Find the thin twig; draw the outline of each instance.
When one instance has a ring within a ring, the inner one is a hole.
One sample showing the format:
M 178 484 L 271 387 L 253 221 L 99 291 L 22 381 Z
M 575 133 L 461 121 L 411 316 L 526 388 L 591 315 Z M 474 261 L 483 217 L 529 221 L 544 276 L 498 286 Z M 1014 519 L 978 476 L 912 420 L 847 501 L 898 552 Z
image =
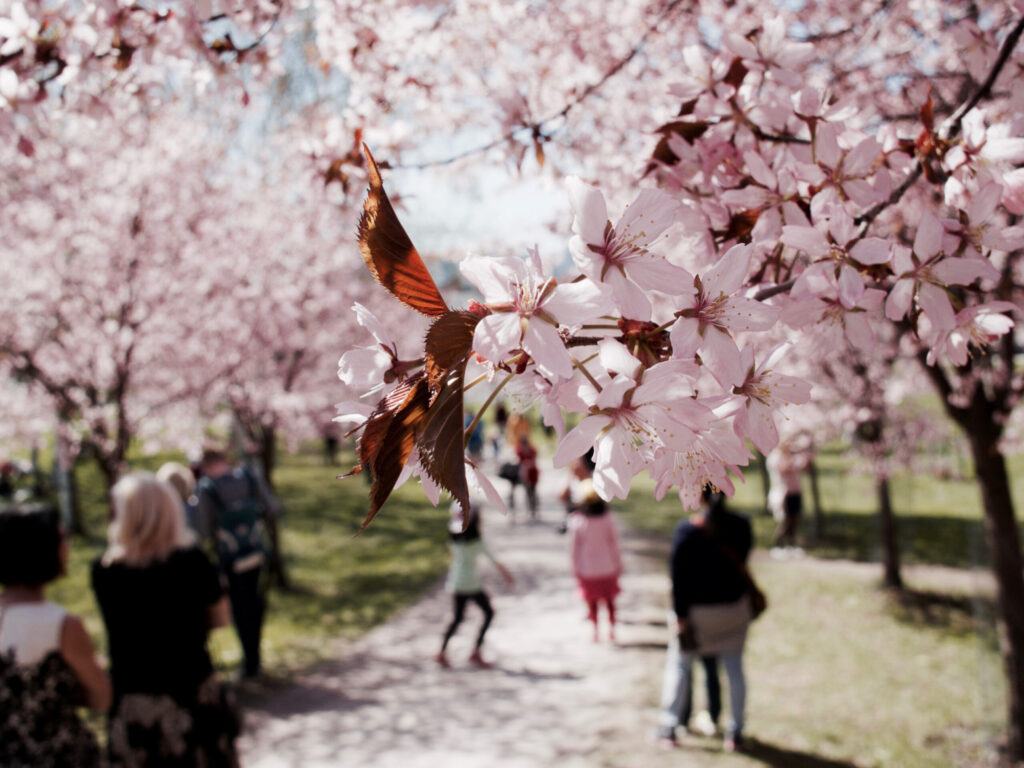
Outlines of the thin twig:
M 939 132 L 940 137 L 947 141 L 959 134 L 964 116 L 990 94 L 994 84 L 1011 55 L 1024 30 L 1024 16 L 1022 16 L 1007 36 L 1002 45 L 999 54 L 983 84 L 979 87 L 972 97 L 962 104 L 946 122 Z M 872 222 L 888 207 L 898 202 L 906 192 L 920 177 L 924 169 L 924 162 L 922 158 L 918 158 L 916 167 L 890 195 L 888 199 L 876 205 L 856 219 L 859 235 L 863 236 Z
M 647 29 L 629 53 L 614 65 L 598 80 L 584 88 L 580 93 L 569 100 L 563 108 L 529 125 L 517 126 L 504 134 L 484 144 L 460 152 L 443 159 L 407 164 L 388 164 L 391 169 L 410 169 L 417 170 L 448 165 L 470 156 L 486 152 L 511 140 L 524 131 L 529 131 L 533 136 L 544 135 L 543 128 L 549 123 L 565 117 L 570 111 L 596 92 L 637 56 L 654 33 L 660 31 L 664 23 L 684 0 L 672 0 L 653 23 Z
M 480 408 L 472 421 L 464 432 L 464 441 L 467 445 L 469 439 L 480 420 L 483 414 L 496 397 L 505 386 L 516 374 L 510 372 L 491 393 Z

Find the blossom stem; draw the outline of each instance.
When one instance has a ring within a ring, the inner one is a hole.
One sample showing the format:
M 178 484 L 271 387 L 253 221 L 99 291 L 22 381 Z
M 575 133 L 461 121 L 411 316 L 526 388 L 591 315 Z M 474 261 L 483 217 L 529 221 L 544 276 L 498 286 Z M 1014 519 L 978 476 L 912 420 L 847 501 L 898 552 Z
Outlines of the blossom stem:
M 669 328 L 675 323 L 677 318 L 673 316 L 672 320 L 666 322 L 646 333 L 641 336 L 639 339 L 646 340 L 660 333 Z
M 485 372 L 477 377 L 472 381 L 464 386 L 463 389 L 464 392 L 470 389 L 487 378 L 490 374 L 489 372 Z
M 582 362 L 577 361 L 575 358 L 572 358 L 573 364 L 595 388 L 599 392 L 601 392 L 603 388 L 601 386 L 586 368 L 585 363 L 595 358 L 598 355 L 594 354 L 587 358 Z
M 515 375 L 514 373 L 509 373 L 490 394 L 478 411 L 471 423 L 466 429 L 464 433 L 464 444 L 468 444 L 469 439 L 485 411 L 505 386 Z

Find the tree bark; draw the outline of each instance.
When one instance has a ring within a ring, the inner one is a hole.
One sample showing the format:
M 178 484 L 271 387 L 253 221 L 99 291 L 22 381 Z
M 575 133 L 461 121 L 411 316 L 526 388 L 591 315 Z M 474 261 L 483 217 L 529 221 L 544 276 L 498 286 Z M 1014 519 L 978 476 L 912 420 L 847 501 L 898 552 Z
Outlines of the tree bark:
M 71 535 L 84 536 L 88 533 L 86 528 L 82 511 L 75 470 L 76 461 L 71 462 L 70 466 L 66 466 L 59 457 L 54 459 L 53 478 L 61 520 Z
M 816 464 L 812 458 L 808 463 L 808 467 L 807 471 L 810 482 L 813 512 L 813 537 L 816 542 L 823 542 L 825 535 L 825 528 L 823 511 L 821 499 L 818 474 Z
M 986 532 L 997 588 L 998 627 L 999 643 L 1007 684 L 1008 757 L 1013 761 L 1024 760 L 1024 579 L 1019 534 L 1014 512 L 1005 459 L 998 446 L 1000 431 L 994 420 L 975 419 L 967 431 L 976 475 L 982 494 Z
M 271 490 L 274 488 L 273 481 L 273 474 L 276 464 L 276 431 L 274 427 L 262 424 L 259 430 L 259 443 L 260 459 L 262 466 L 264 479 Z
M 876 487 L 881 538 L 883 550 L 883 582 L 885 587 L 892 589 L 903 589 L 903 584 L 900 571 L 900 554 L 898 534 L 895 518 L 892 507 L 889 480 L 885 474 L 878 474 L 876 478 Z

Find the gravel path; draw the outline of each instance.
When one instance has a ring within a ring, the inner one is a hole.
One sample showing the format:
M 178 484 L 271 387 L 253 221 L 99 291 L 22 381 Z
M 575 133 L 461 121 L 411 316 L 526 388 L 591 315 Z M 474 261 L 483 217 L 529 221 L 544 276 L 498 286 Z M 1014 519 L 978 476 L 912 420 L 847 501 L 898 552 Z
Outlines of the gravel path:
M 340 652 L 337 658 L 284 688 L 273 691 L 249 710 L 241 747 L 246 768 L 278 766 L 356 766 L 537 768 L 543 766 L 639 765 L 630 758 L 619 764 L 606 747 L 627 731 L 643 730 L 642 744 L 654 721 L 653 705 L 665 641 L 664 614 L 666 584 L 661 558 L 652 557 L 652 542 L 630 533 L 624 539 L 626 569 L 619 604 L 618 645 L 609 644 L 603 622 L 601 643 L 593 644 L 586 614 L 567 569 L 566 537 L 556 531 L 563 514 L 559 505 L 550 502 L 541 508 L 538 522 L 512 522 L 496 512 L 484 512 L 484 535 L 495 554 L 515 575 L 515 585 L 507 591 L 489 562 L 484 569 L 496 612 L 483 652 L 495 668 L 481 671 L 466 664 L 480 616 L 474 605 L 468 606 L 466 619 L 448 649 L 453 668 L 441 669 L 432 660 L 451 612 L 450 597 L 438 586 L 422 600 Z M 555 499 L 561 474 L 548 468 L 541 499 Z
M 603 622 L 600 643 L 592 643 L 589 624 L 569 573 L 565 537 L 556 531 L 563 514 L 556 500 L 564 475 L 548 467 L 542 469 L 541 512 L 537 522 L 514 521 L 485 509 L 484 535 L 495 554 L 515 575 L 515 585 L 507 590 L 489 563 L 484 566 L 485 582 L 497 612 L 483 650 L 495 668 L 479 671 L 466 663 L 481 615 L 471 604 L 465 621 L 449 647 L 452 669 L 441 669 L 432 660 L 451 614 L 450 598 L 438 584 L 422 600 L 353 643 L 339 644 L 333 659 L 287 685 L 270 687 L 250 701 L 241 749 L 245 768 L 492 768 L 675 768 L 752 768 L 765 765 L 810 768 L 855 768 L 854 763 L 829 760 L 763 743 L 749 756 L 723 754 L 720 740 L 682 734 L 684 750 L 663 752 L 652 741 L 667 636 L 664 622 L 667 603 L 666 544 L 634 532 L 623 532 L 625 570 L 619 602 L 618 643 L 610 645 Z M 983 574 L 940 568 L 906 568 L 919 586 L 972 593 L 989 587 Z M 805 559 L 788 563 L 813 578 L 819 573 L 844 571 L 859 574 L 867 586 L 879 577 L 878 565 Z M 768 667 L 756 670 L 755 688 L 776 673 Z

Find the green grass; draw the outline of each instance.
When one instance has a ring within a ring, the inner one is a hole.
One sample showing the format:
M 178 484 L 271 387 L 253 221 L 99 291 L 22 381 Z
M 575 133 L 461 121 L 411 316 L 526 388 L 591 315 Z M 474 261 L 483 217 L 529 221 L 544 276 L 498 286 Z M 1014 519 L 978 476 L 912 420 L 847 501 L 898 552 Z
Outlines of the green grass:
M 940 478 L 899 472 L 891 480 L 891 494 L 904 564 L 932 564 L 966 568 L 989 566 L 979 488 L 973 479 Z M 804 477 L 804 515 L 801 530 L 804 545 L 814 556 L 872 562 L 881 560 L 880 537 L 873 477 L 855 471 L 849 458 L 835 449 L 820 452 L 816 457 L 824 521 L 824 537 L 814 541 L 813 510 L 809 478 Z M 673 493 L 658 503 L 651 498 L 651 481 L 645 475 L 635 479 L 632 494 L 621 506 L 629 513 L 631 522 L 641 529 L 655 532 L 671 529 L 683 513 Z M 750 516 L 758 546 L 770 547 L 776 523 L 765 511 L 764 477 L 757 466 L 749 467 L 729 507 Z M 1024 454 L 1009 458 L 1008 467 L 1019 520 L 1024 518 Z
M 745 657 L 749 688 L 748 709 L 753 753 L 745 757 L 689 752 L 693 765 L 744 768 L 765 764 L 811 768 L 943 768 L 991 765 L 1004 733 L 1003 677 L 997 646 L 993 600 L 989 594 L 978 594 L 970 571 L 906 571 L 907 591 L 899 596 L 880 589 L 881 569 L 825 560 L 777 561 L 761 556 L 752 569 L 769 599 L 769 610 L 753 625 Z M 976 489 L 966 482 L 944 484 L 951 494 L 935 493 L 929 508 L 914 505 L 915 515 L 898 509 L 912 538 L 906 561 L 963 565 L 965 550 L 984 543 L 964 540 L 981 526 Z M 829 537 L 810 552 L 872 561 L 877 550 L 870 480 L 824 471 L 822 483 Z M 625 522 L 653 534 L 662 554 L 683 511 L 674 495 L 655 503 L 648 480 L 641 477 L 629 500 L 615 504 Z M 752 472 L 732 502 L 732 507 L 751 515 L 759 546 L 769 546 L 775 522 L 762 514 L 763 500 L 760 476 Z M 926 481 L 901 477 L 916 493 Z M 698 682 L 697 695 L 703 701 L 703 684 Z M 958 501 L 974 497 L 974 507 Z
M 337 481 L 338 467 L 325 467 L 319 454 L 284 455 L 275 476 L 276 489 L 286 511 L 280 522 L 286 567 L 296 592 L 271 591 L 263 638 L 263 653 L 266 670 L 273 675 L 287 675 L 331 654 L 335 637 L 350 638 L 385 620 L 431 587 L 443 572 L 447 564 L 446 533 L 447 510 L 430 507 L 416 482 L 397 490 L 367 531 L 353 539 L 366 513 L 368 484 L 360 477 Z M 107 503 L 99 475 L 89 466 L 81 467 L 79 478 L 90 537 L 74 539 L 68 575 L 52 586 L 48 596 L 84 618 L 100 649 L 105 647 L 104 629 L 89 584 L 89 563 L 103 551 Z M 217 666 L 230 671 L 240 661 L 240 648 L 232 629 L 215 630 L 210 645 Z M 153 469 L 168 457 L 149 457 L 133 462 L 136 468 Z

